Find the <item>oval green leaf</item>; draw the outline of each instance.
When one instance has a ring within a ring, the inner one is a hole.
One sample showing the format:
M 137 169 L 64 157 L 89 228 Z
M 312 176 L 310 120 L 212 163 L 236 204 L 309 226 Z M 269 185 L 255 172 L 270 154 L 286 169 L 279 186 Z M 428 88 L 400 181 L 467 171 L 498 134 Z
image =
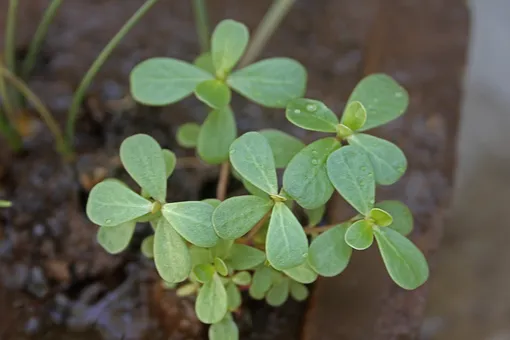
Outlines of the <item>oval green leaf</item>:
M 162 151 L 165 165 L 166 175 L 167 178 L 171 176 L 171 175 L 175 169 L 177 159 L 176 158 L 175 154 L 171 151 L 167 149 L 163 149 Z
M 334 191 L 333 186 L 328 175 L 326 166 L 329 155 L 340 147 L 340 143 L 334 138 L 331 137 L 318 140 L 310 144 L 295 155 L 288 165 L 284 173 L 283 180 L 283 187 L 288 194 L 295 199 L 297 203 L 306 209 L 315 209 L 325 204 L 330 198 Z
M 305 209 L 305 212 L 308 218 L 308 225 L 311 226 L 315 226 L 319 224 L 322 220 L 326 209 L 326 205 L 322 205 L 317 208 L 313 209 Z
M 369 216 L 373 219 L 375 224 L 381 227 L 385 227 L 390 225 L 391 224 L 392 224 L 393 219 L 391 215 L 387 212 L 382 209 L 375 207 L 377 208 L 374 208 L 370 211 Z
M 345 242 L 353 248 L 359 250 L 364 250 L 370 247 L 373 242 L 374 235 L 372 225 L 368 221 L 364 220 L 359 220 L 351 225 L 347 230 L 345 237 Z
M 228 268 L 226 264 L 221 258 L 217 257 L 214 260 L 214 266 L 216 270 L 219 274 L 223 276 L 227 276 L 229 272 Z
M 236 270 L 246 270 L 251 269 L 257 266 L 265 261 L 265 253 L 260 250 L 246 245 L 238 244 L 233 244 L 230 249 L 230 253 L 228 257 L 228 263 Z
M 228 315 L 218 323 L 216 323 L 210 326 L 208 333 L 209 340 L 239 340 L 239 331 L 237 326 L 230 315 Z
M 305 147 L 305 144 L 295 137 L 281 131 L 272 129 L 267 129 L 259 131 L 268 141 L 274 155 L 275 163 L 276 168 L 285 168 L 293 157 L 301 150 Z
M 166 166 L 162 150 L 159 144 L 150 136 L 143 134 L 139 134 L 126 138 L 122 143 L 120 149 L 120 158 L 124 167 L 129 174 L 138 184 L 143 189 L 151 195 L 155 199 L 161 202 L 165 202 L 167 185 Z
M 195 305 L 196 315 L 201 322 L 208 324 L 213 324 L 221 321 L 227 312 L 227 293 L 223 284 L 218 275 L 214 275 L 213 279 L 204 284 L 199 291 Z
M 364 131 L 384 124 L 395 119 L 404 113 L 408 105 L 409 100 L 407 91 L 403 88 L 394 80 L 390 77 L 384 74 L 374 74 L 366 77 L 359 82 L 349 98 L 348 103 L 358 101 L 362 103 L 366 110 L 367 114 L 367 121 L 359 131 Z
M 197 57 L 194 61 L 193 64 L 199 68 L 213 75 L 215 75 L 215 70 L 212 59 L 212 56 L 210 52 L 205 52 Z
M 235 72 L 227 79 L 228 84 L 236 91 L 251 100 L 263 106 L 277 108 L 284 108 L 287 104 L 289 100 L 303 96 L 306 86 L 307 75 L 305 69 L 301 64 L 294 60 L 286 58 L 273 58 L 260 61 Z
M 199 264 L 194 266 L 193 269 L 193 273 L 195 276 L 198 282 L 203 283 L 205 283 L 211 280 L 216 272 L 215 268 L 216 267 L 208 263 L 202 263 L 204 264 Z
M 284 278 L 272 286 L 270 290 L 267 293 L 266 297 L 266 301 L 269 305 L 274 307 L 278 307 L 284 304 L 288 298 L 289 294 L 289 278 Z
M 232 278 L 232 280 L 236 285 L 245 286 L 249 285 L 251 281 L 251 275 L 249 272 L 245 271 L 243 271 L 236 273 Z
M 141 246 L 141 251 L 144 256 L 148 258 L 153 258 L 154 256 L 154 235 L 150 235 L 143 240 Z
M 309 294 L 308 288 L 304 285 L 298 282 L 291 280 L 290 285 L 290 293 L 293 299 L 300 302 L 305 300 L 308 298 Z
M 375 182 L 371 163 L 364 151 L 352 146 L 345 146 L 331 154 L 327 161 L 327 170 L 328 176 L 333 185 L 343 198 L 359 212 L 366 216 L 373 207 L 375 199 Z
M 209 204 L 214 208 L 217 208 L 221 203 L 223 201 L 221 201 L 217 199 L 212 198 L 208 199 L 205 199 L 201 201 L 208 203 Z
M 250 230 L 269 212 L 273 205 L 273 201 L 256 196 L 250 195 L 245 196 L 238 196 L 230 198 L 222 202 L 214 211 L 212 218 L 214 228 L 219 237 L 229 240 L 237 239 L 245 234 Z
M 200 130 L 200 125 L 193 123 L 187 123 L 180 126 L 177 131 L 176 138 L 178 144 L 183 147 L 188 148 L 192 148 L 196 147 Z
M 296 267 L 285 270 L 284 269 L 284 273 L 291 278 L 296 281 L 304 284 L 308 284 L 313 282 L 317 279 L 318 275 L 311 267 L 307 260 L 300 265 Z
M 211 40 L 211 44 L 212 60 L 218 76 L 223 76 L 232 70 L 243 54 L 247 46 L 249 39 L 249 33 L 247 27 L 242 23 L 232 20 L 223 20 L 218 24 L 213 32 Z
M 383 201 L 376 204 L 376 207 L 382 209 L 387 212 L 392 216 L 393 220 L 391 224 L 388 227 L 393 229 L 405 236 L 411 233 L 413 226 L 413 218 L 412 214 L 410 210 L 406 205 L 401 202 L 392 200 Z
M 162 208 L 163 215 L 172 225 L 179 234 L 190 243 L 200 247 L 213 247 L 218 241 L 218 237 L 216 234 L 212 225 L 212 215 L 214 208 L 210 205 L 208 203 L 196 201 L 190 201 L 188 202 L 182 202 L 165 204 Z
M 266 138 L 258 132 L 248 132 L 235 140 L 230 147 L 230 161 L 237 172 L 245 179 L 263 191 L 270 195 L 276 195 L 278 192 L 277 179 L 274 158 L 271 148 Z
M 343 124 L 349 128 L 353 131 L 358 130 L 363 127 L 367 119 L 367 114 L 365 109 L 362 103 L 357 101 L 351 101 L 347 106 L 343 114 L 341 122 Z
M 249 290 L 250 295 L 255 299 L 259 300 L 263 299 L 267 291 L 271 288 L 273 281 L 272 282 L 273 274 L 273 269 L 267 266 L 260 266 L 255 270 Z
M 237 129 L 234 115 L 230 107 L 226 107 L 221 109 L 215 110 L 209 113 L 200 130 L 197 145 L 197 152 L 201 159 L 210 164 L 219 164 L 229 159 L 229 149 L 232 143 L 235 139 L 237 135 Z
M 86 211 L 88 217 L 92 222 L 102 226 L 115 226 L 135 219 L 152 211 L 152 203 L 148 200 L 140 196 L 127 187 L 126 185 L 119 181 L 106 180 L 94 186 L 91 191 L 87 202 Z
M 162 217 L 158 221 L 154 237 L 154 259 L 157 271 L 165 282 L 176 283 L 186 280 L 191 271 L 191 257 L 187 245 L 181 237 L 175 230 L 171 224 Z
M 347 138 L 350 144 L 358 147 L 366 152 L 372 164 L 375 176 L 376 182 L 382 185 L 389 185 L 398 181 L 406 171 L 407 167 L 407 160 L 403 152 L 394 144 L 388 141 L 369 135 L 359 133 Z
M 337 116 L 322 102 L 315 100 L 303 98 L 297 98 L 288 102 L 286 109 L 286 116 L 289 121 L 295 125 L 307 130 L 336 133 L 336 127 L 339 123 Z
M 308 249 L 308 241 L 301 225 L 290 209 L 283 202 L 277 202 L 273 208 L 266 240 L 266 248 L 267 258 L 273 267 L 279 270 L 289 269 L 297 266 L 301 264 L 306 260 L 306 256 Z
M 242 301 L 241 295 L 239 289 L 235 283 L 233 282 L 229 282 L 226 286 L 227 297 L 228 303 L 228 310 L 230 311 L 234 311 L 238 309 L 241 305 Z
M 395 283 L 404 289 L 411 290 L 415 289 L 422 285 L 427 279 L 429 275 L 429 270 L 427 262 L 421 251 L 407 238 L 391 228 L 379 228 L 375 227 L 375 235 L 383 261 L 389 274 Z
M 313 240 L 310 246 L 308 260 L 311 267 L 321 276 L 330 277 L 338 275 L 347 267 L 352 253 L 352 249 L 345 241 L 345 235 L 348 225 L 349 224 L 341 224 L 321 234 Z
M 97 241 L 108 253 L 113 254 L 117 254 L 121 252 L 127 248 L 130 242 L 133 235 L 136 224 L 137 223 L 133 221 L 129 221 L 121 224 L 114 227 L 100 227 L 100 228 L 97 234 Z
M 198 84 L 206 80 L 213 79 L 212 75 L 203 70 L 188 63 L 172 58 L 153 58 L 142 62 L 136 66 L 131 73 L 130 78 L 131 94 L 136 101 L 146 105 L 162 106 L 177 102 L 192 93 Z
M 192 245 L 189 249 L 191 258 L 192 265 L 193 267 L 200 264 L 210 264 L 213 262 L 213 258 L 210 249 L 206 248 L 203 248 Z
M 230 103 L 231 97 L 231 90 L 224 82 L 214 79 L 210 80 L 199 83 L 195 89 L 195 94 L 198 99 L 210 107 L 214 109 L 220 109 L 226 107 Z

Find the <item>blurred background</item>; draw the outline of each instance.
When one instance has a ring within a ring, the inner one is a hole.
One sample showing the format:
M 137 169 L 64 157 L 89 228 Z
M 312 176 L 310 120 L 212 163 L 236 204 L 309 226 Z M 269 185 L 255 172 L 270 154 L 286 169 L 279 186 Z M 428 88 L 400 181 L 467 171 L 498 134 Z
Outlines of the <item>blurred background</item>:
M 510 0 L 470 0 L 469 4 L 471 11 L 471 34 L 469 46 L 468 65 L 466 70 L 458 146 L 458 157 L 452 209 L 444 230 L 444 237 L 436 259 L 436 272 L 431 283 L 431 293 L 423 329 L 423 339 L 510 340 L 510 267 L 508 262 L 510 258 L 510 230 L 507 216 L 510 193 L 510 155 L 508 146 L 510 142 L 510 87 L 507 82 L 510 77 L 510 19 Z

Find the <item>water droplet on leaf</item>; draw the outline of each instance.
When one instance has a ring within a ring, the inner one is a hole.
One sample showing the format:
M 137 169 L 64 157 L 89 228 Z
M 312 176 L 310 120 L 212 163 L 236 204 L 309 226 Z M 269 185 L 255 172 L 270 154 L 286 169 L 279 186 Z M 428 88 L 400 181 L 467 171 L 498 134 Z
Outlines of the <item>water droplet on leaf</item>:
M 317 108 L 318 107 L 314 104 L 308 104 L 306 107 L 307 111 L 311 112 L 315 112 Z
M 106 224 L 110 224 L 112 222 L 111 219 L 106 219 L 105 222 Z
M 403 96 L 404 95 L 400 92 L 396 92 L 395 95 L 396 98 L 399 98 Z
M 319 163 L 317 159 L 313 159 L 312 162 L 313 165 L 317 165 Z
M 295 109 L 294 112 L 295 114 L 299 114 L 302 112 L 298 109 Z

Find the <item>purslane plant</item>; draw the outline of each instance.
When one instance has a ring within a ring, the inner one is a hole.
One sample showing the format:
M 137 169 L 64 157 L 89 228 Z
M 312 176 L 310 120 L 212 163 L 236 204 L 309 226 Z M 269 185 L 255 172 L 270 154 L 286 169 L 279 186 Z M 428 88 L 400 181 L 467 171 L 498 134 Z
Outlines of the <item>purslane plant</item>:
M 155 233 L 142 241 L 141 252 L 153 260 L 159 275 L 169 285 L 175 285 L 179 296 L 196 296 L 195 308 L 198 319 L 209 325 L 210 340 L 239 339 L 238 330 L 232 313 L 242 306 L 241 291 L 246 290 L 253 299 L 265 299 L 271 306 L 280 306 L 290 297 L 300 301 L 308 297 L 308 286 L 320 276 L 330 277 L 340 274 L 348 265 L 353 250 L 364 250 L 371 246 L 375 239 L 388 273 L 395 283 L 405 289 L 415 289 L 425 282 L 429 273 L 425 257 L 407 237 L 413 226 L 413 217 L 407 206 L 397 201 L 376 201 L 375 186 L 394 184 L 404 173 L 408 164 L 402 151 L 390 142 L 362 133 L 368 129 L 382 125 L 400 116 L 406 109 L 408 102 L 407 92 L 388 76 L 378 74 L 365 77 L 355 88 L 340 119 L 320 101 L 302 98 L 306 74 L 300 65 L 288 59 L 271 59 L 231 72 L 248 42 L 248 32 L 242 24 L 228 20 L 219 24 L 213 34 L 211 55 L 201 56 L 199 64 L 207 70 L 173 59 L 153 59 L 143 62 L 134 69 L 131 80 L 134 97 L 144 103 L 159 105 L 173 103 L 193 93 L 212 109 L 203 125 L 185 124 L 177 133 L 177 142 L 187 147 L 196 147 L 198 155 L 205 161 L 213 164 L 228 162 L 233 172 L 250 194 L 220 200 L 211 198 L 202 201 L 166 202 L 167 180 L 178 161 L 171 151 L 162 149 L 152 137 L 142 134 L 129 137 L 121 144 L 120 157 L 124 168 L 140 187 L 139 194 L 117 179 L 106 179 L 91 190 L 87 204 L 87 215 L 99 228 L 98 241 L 109 253 L 117 253 L 127 248 L 137 223 L 149 222 Z M 287 119 L 301 128 L 333 134 L 306 145 L 291 135 L 272 129 L 248 132 L 237 138 L 236 125 L 230 104 L 230 87 L 256 102 L 265 106 L 286 107 Z M 328 202 L 335 190 L 358 212 L 351 219 L 326 226 L 320 226 Z M 308 215 L 308 223 L 304 228 L 295 215 L 300 206 Z M 283 181 L 279 186 L 277 169 L 283 170 Z M 291 79 L 301 84 L 281 82 Z

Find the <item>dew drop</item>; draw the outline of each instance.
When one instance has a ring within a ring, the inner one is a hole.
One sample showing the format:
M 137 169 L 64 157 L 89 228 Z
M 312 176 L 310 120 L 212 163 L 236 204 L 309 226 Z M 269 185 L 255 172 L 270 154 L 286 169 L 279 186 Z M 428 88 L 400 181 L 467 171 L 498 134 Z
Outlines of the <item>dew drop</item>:
M 319 153 L 315 150 L 314 150 L 310 153 L 314 156 L 315 156 Z
M 313 165 L 317 165 L 319 163 L 317 159 L 312 159 L 312 163 Z
M 366 166 L 362 166 L 361 169 L 361 171 L 366 171 L 367 169 L 367 167 Z
M 400 173 L 404 173 L 405 172 L 405 168 L 401 167 L 397 168 L 397 169 Z
M 298 109 L 295 109 L 294 112 L 295 114 L 299 114 L 302 112 Z
M 231 155 L 235 153 L 236 150 L 235 149 L 231 149 L 229 152 Z
M 315 112 L 317 108 L 318 107 L 314 104 L 309 104 L 306 106 L 306 110 L 310 112 Z
M 404 95 L 400 92 L 396 92 L 395 95 L 396 98 L 400 98 Z
M 106 219 L 105 222 L 105 224 L 110 224 L 112 222 L 111 219 Z

